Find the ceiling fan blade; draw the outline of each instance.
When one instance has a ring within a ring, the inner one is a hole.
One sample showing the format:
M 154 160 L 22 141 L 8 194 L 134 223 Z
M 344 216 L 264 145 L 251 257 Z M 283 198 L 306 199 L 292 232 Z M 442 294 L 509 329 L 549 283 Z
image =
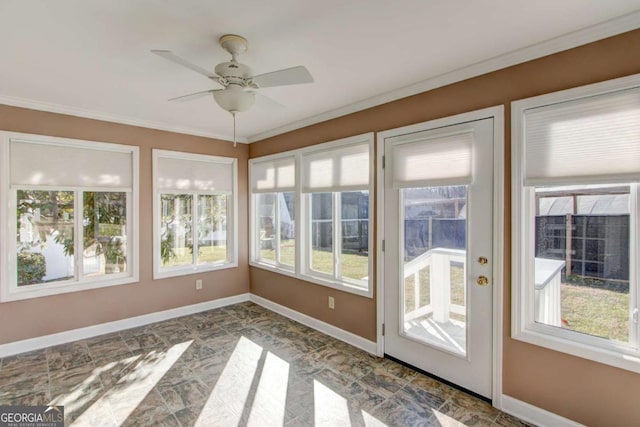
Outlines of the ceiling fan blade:
M 215 74 L 197 65 L 193 64 L 182 58 L 167 50 L 151 50 L 151 52 L 166 59 L 190 69 L 217 82 L 219 77 Z
M 272 98 L 264 95 L 256 91 L 251 91 L 249 92 L 255 94 L 255 103 L 258 108 L 265 109 L 277 109 L 284 108 L 284 106 Z
M 169 101 L 188 101 L 206 96 L 215 92 L 223 89 L 211 89 L 213 90 L 202 91 L 177 97 L 169 99 Z
M 305 66 L 297 66 L 291 68 L 270 72 L 255 76 L 252 79 L 260 88 L 308 83 L 313 83 L 313 78 Z

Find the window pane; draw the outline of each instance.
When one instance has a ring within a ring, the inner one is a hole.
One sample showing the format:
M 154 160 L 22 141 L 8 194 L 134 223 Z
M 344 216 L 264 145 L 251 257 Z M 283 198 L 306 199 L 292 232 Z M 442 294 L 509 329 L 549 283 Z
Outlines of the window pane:
M 280 236 L 279 259 L 280 263 L 291 266 L 295 266 L 295 193 L 291 192 L 284 193 L 278 193 L 279 207 Z
M 84 192 L 83 197 L 83 271 L 85 276 L 98 276 L 106 274 L 127 272 L 126 199 L 126 192 Z
M 312 193 L 311 198 L 311 269 L 316 271 L 333 275 L 334 270 L 333 249 L 333 193 Z
M 357 191 L 353 192 L 340 192 L 341 210 L 342 252 L 340 258 L 342 277 L 359 281 L 367 282 L 369 273 L 368 266 L 368 227 L 369 191 Z
M 162 267 L 172 267 L 193 264 L 192 223 L 192 195 L 161 194 L 160 252 Z
M 228 260 L 227 246 L 227 195 L 200 195 L 198 198 L 198 264 L 215 263 L 224 262 Z
M 17 282 L 18 286 L 73 279 L 74 275 L 74 193 L 70 191 L 39 191 L 17 190 L 17 225 L 18 229 L 17 238 Z
M 275 204 L 276 194 L 257 194 L 257 226 L 259 234 L 259 260 L 263 262 L 275 263 L 276 259 L 276 244 L 275 225 L 276 221 L 275 214 Z
M 541 323 L 591 335 L 626 342 L 630 340 L 630 185 L 605 186 L 584 185 L 574 186 L 536 188 L 535 249 L 535 321 Z
M 403 235 L 404 247 L 404 262 L 402 266 L 404 281 L 402 302 L 404 306 L 402 317 L 403 333 L 415 339 L 438 346 L 459 354 L 466 354 L 466 335 L 467 329 L 465 264 L 466 260 L 467 196 L 467 186 L 440 186 L 406 189 L 401 190 L 404 225 L 400 231 Z

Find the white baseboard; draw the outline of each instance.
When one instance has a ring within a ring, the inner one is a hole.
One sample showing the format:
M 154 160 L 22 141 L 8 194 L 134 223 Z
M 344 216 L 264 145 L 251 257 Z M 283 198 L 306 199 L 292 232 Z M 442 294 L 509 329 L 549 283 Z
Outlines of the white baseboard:
M 250 301 L 251 301 L 268 309 L 326 334 L 363 350 L 377 356 L 377 346 L 376 342 L 371 341 L 332 325 L 271 301 L 256 295 L 250 293 Z
M 501 397 L 501 401 L 502 411 L 506 412 L 523 420 L 534 424 L 541 427 L 584 427 L 584 425 L 558 415 L 540 408 L 519 400 L 503 394 Z
M 85 327 L 48 335 L 0 345 L 0 358 L 79 340 L 132 328 L 213 309 L 242 302 L 249 301 L 249 293 L 229 297 L 152 313 L 115 321 Z

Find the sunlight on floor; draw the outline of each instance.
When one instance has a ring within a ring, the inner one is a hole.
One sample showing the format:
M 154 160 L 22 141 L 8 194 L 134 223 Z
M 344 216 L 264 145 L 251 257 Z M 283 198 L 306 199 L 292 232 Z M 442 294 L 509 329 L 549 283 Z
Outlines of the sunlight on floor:
M 360 412 L 364 422 L 365 427 L 388 427 L 388 425 L 379 420 L 367 412 L 363 410 L 360 411 Z
M 459 354 L 465 355 L 466 329 L 466 323 L 451 319 L 446 323 L 440 323 L 431 318 L 423 317 L 405 323 L 404 329 L 410 335 L 419 340 L 434 344 Z
M 285 361 L 268 351 L 266 356 L 259 382 L 254 398 L 247 426 L 284 425 L 289 369 L 289 364 Z
M 65 407 L 65 413 L 72 413 L 77 411 L 97 397 L 102 391 L 99 386 L 100 382 L 99 376 L 100 370 L 95 368 L 91 373 L 82 383 L 75 387 L 69 392 L 56 397 L 52 401 L 47 404 L 50 405 L 60 405 Z
M 92 405 L 75 420 L 72 425 L 95 425 L 101 419 L 103 414 L 107 413 L 111 410 L 117 425 L 124 423 L 129 416 L 181 356 L 193 341 L 191 340 L 173 346 L 166 351 L 152 351 L 143 356 L 136 356 L 127 360 L 127 362 L 139 361 L 134 370 L 122 377 L 115 385 L 110 388 Z M 99 381 L 98 376 L 101 372 L 105 372 L 115 367 L 119 362 L 114 362 L 94 370 L 94 377 Z M 77 390 L 70 394 L 63 399 L 74 403 L 73 395 Z
M 245 338 L 241 337 L 208 399 L 203 408 L 194 426 L 203 426 L 220 425 L 235 426 L 239 425 L 240 421 L 262 353 L 262 347 Z
M 434 409 L 432 411 L 439 425 L 449 427 L 466 427 L 467 425 L 461 422 Z
M 347 401 L 346 399 L 316 380 L 314 380 L 314 402 L 315 426 L 334 426 L 338 425 L 345 426 L 350 426 L 351 424 Z

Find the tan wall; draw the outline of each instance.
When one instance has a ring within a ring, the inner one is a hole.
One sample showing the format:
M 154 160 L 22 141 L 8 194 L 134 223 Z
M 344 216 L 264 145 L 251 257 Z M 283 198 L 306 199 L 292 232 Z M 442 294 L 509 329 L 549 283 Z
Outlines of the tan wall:
M 228 142 L 93 120 L 0 105 L 0 130 L 21 132 L 140 146 L 140 281 L 137 283 L 0 304 L 0 344 L 131 317 L 249 292 L 249 283 L 247 237 L 247 163 L 248 147 L 241 143 L 236 149 Z M 239 267 L 211 272 L 158 280 L 152 280 L 152 148 L 218 155 L 238 158 L 239 190 Z M 203 279 L 203 290 L 195 291 L 196 278 Z
M 505 164 L 510 166 L 510 101 L 633 74 L 640 73 L 640 30 L 628 33 L 430 91 L 380 106 L 318 124 L 252 144 L 249 153 L 251 158 L 324 142 L 371 131 L 379 131 L 502 104 L 506 113 L 506 133 Z M 505 246 L 503 388 L 505 394 L 585 424 L 606 426 L 640 425 L 640 410 L 637 393 L 640 388 L 640 375 L 534 346 L 510 339 L 510 203 L 510 181 L 507 170 L 505 206 Z M 326 308 L 328 294 L 339 294 L 332 290 L 251 267 L 251 292 L 370 339 L 375 339 L 375 303 L 366 297 L 336 295 L 336 306 L 349 305 L 334 312 Z

